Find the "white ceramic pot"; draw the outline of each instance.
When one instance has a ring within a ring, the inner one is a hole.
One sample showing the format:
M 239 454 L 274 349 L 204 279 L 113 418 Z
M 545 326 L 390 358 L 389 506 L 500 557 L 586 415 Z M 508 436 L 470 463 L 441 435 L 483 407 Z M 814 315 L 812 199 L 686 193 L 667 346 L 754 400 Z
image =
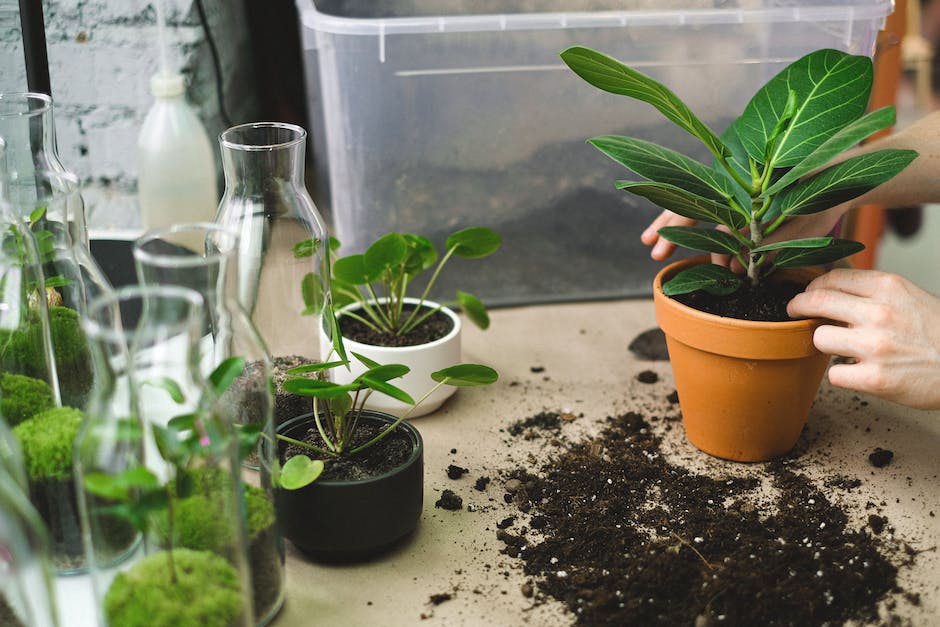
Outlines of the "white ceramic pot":
M 351 362 L 349 370 L 341 367 L 331 370 L 331 379 L 338 384 L 348 384 L 367 369 L 352 356 L 353 351 L 381 364 L 402 364 L 410 368 L 410 372 L 401 379 L 394 379 L 389 382 L 404 390 L 417 402 L 437 384 L 430 378 L 432 372 L 461 363 L 461 322 L 456 313 L 447 307 L 442 307 L 441 311 L 453 321 L 453 328 L 445 337 L 423 345 L 400 347 L 384 347 L 361 343 L 344 337 L 344 343 Z M 398 416 L 408 411 L 410 405 L 376 392 L 370 395 L 365 407 Z M 452 386 L 442 386 L 416 408 L 408 417 L 412 418 L 428 414 L 439 408 L 457 389 Z M 321 355 L 328 355 L 330 348 L 330 339 L 321 333 Z M 353 304 L 338 310 L 337 315 L 341 317 L 343 311 L 356 309 L 359 305 Z M 419 299 L 406 298 L 404 303 L 417 304 Z M 438 303 L 425 300 L 425 305 L 437 307 Z

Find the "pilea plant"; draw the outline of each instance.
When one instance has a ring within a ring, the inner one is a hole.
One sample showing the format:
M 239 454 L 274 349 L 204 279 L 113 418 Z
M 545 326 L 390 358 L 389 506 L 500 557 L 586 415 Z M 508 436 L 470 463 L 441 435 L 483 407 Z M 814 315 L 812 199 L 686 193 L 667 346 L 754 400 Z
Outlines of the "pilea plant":
M 662 288 L 667 296 L 699 290 L 722 296 L 737 291 L 745 281 L 756 287 L 777 269 L 826 264 L 858 252 L 864 246 L 851 240 L 820 237 L 771 242 L 767 240 L 789 218 L 819 212 L 857 197 L 892 178 L 918 156 L 914 151 L 889 149 L 853 156 L 832 164 L 842 152 L 895 122 L 893 106 L 866 113 L 874 75 L 871 59 L 830 49 L 816 50 L 789 65 L 757 91 L 744 110 L 720 136 L 700 120 L 683 101 L 662 84 L 612 58 L 589 48 L 577 46 L 560 53 L 565 63 L 582 78 L 599 89 L 645 102 L 659 110 L 665 117 L 701 141 L 712 155 L 711 164 L 704 164 L 668 148 L 636 138 L 607 135 L 588 140 L 601 152 L 646 180 L 616 181 L 616 186 L 686 218 L 721 225 L 724 229 L 683 226 L 662 227 L 658 232 L 664 239 L 689 249 L 732 256 L 746 269 L 746 280 L 722 265 L 702 264 L 679 273 Z
M 483 258 L 495 252 L 501 244 L 501 237 L 494 231 L 484 227 L 472 227 L 455 232 L 446 239 L 446 252 L 440 259 L 434 244 L 425 237 L 413 234 L 388 233 L 373 242 L 364 253 L 339 258 L 333 263 L 332 298 L 337 308 L 357 302 L 360 308 L 355 311 L 344 310 L 343 315 L 358 320 L 373 330 L 395 336 L 407 334 L 440 308 L 422 308 L 443 267 L 452 257 Z M 457 290 L 455 302 L 446 304 L 457 304 L 472 322 L 484 330 L 489 326 L 489 320 L 485 305 L 474 295 Z M 409 311 L 405 306 L 408 287 L 419 274 L 434 267 L 433 271 L 415 307 Z M 334 238 L 331 242 L 331 250 L 335 250 L 339 244 Z

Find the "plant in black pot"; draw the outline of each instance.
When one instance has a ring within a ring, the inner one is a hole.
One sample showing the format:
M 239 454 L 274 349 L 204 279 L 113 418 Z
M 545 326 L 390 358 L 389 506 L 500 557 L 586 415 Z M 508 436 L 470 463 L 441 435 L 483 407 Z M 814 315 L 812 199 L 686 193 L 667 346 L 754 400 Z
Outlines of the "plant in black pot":
M 290 393 L 312 398 L 312 412 L 287 421 L 278 426 L 279 451 L 282 462 L 277 499 L 278 518 L 286 537 L 309 556 L 326 561 L 346 561 L 372 557 L 395 544 L 416 529 L 423 506 L 423 443 L 419 431 L 405 421 L 410 412 L 396 416 L 365 408 L 370 395 L 387 394 L 414 409 L 441 386 L 479 386 L 495 382 L 499 375 L 490 367 L 473 364 L 459 364 L 436 371 L 430 377 L 436 384 L 417 401 L 390 381 L 408 374 L 409 367 L 399 364 L 380 364 L 358 353 L 352 356 L 366 369 L 349 383 L 328 382 L 325 375 L 345 369 L 350 363 L 341 336 L 336 332 L 330 356 L 337 355 L 337 360 L 293 368 L 284 388 Z M 332 325 L 337 324 L 329 308 L 326 315 Z
M 496 231 L 483 227 L 474 227 L 455 231 L 445 241 L 446 252 L 441 256 L 429 238 L 413 234 L 389 233 L 376 240 L 362 253 L 339 258 L 333 263 L 331 289 L 340 331 L 349 350 L 380 363 L 399 363 L 410 367 L 410 373 L 401 380 L 400 387 L 415 398 L 423 398 L 433 385 L 430 373 L 460 361 L 461 320 L 450 307 L 456 304 L 471 322 L 483 330 L 490 326 L 487 310 L 478 297 L 458 289 L 452 302 L 440 303 L 429 300 L 428 296 L 446 264 L 455 257 L 474 259 L 490 256 L 500 247 L 501 240 Z M 367 408 L 395 413 L 411 409 L 407 403 L 388 395 L 374 395 L 367 402 Z M 440 387 L 411 415 L 416 416 L 435 411 L 455 390 L 451 387 Z M 336 382 L 349 383 L 364 372 L 368 366 L 355 360 L 345 373 L 335 372 Z M 423 281 L 423 289 L 418 297 L 410 297 L 408 291 Z M 331 338 L 322 334 L 322 353 L 329 351 Z M 340 244 L 333 239 L 330 246 L 334 249 Z
M 661 238 L 693 250 L 730 257 L 744 268 L 743 276 L 703 258 L 677 262 L 661 270 L 653 285 L 658 323 L 665 332 L 687 435 L 696 446 L 721 457 L 750 462 L 782 454 L 794 446 L 829 360 L 813 348 L 812 334 L 819 321 L 790 321 L 785 314 L 786 302 L 820 271 L 805 269 L 835 262 L 864 248 L 859 243 L 830 236 L 788 240 L 773 237 L 786 221 L 822 211 L 862 195 L 895 176 L 918 156 L 914 151 L 886 149 L 852 156 L 843 152 L 895 122 L 893 106 L 866 113 L 873 80 L 871 59 L 830 49 L 815 51 L 791 63 L 756 92 L 737 119 L 720 136 L 706 125 L 666 86 L 610 57 L 589 48 L 573 46 L 560 55 L 576 74 L 599 89 L 648 103 L 703 144 L 712 158 L 707 164 L 643 139 L 610 135 L 593 138 L 589 142 L 640 179 L 617 181 L 616 186 L 694 222 L 712 223 L 721 227 L 669 226 L 658 230 Z M 750 379 L 750 374 L 767 371 L 767 379 Z

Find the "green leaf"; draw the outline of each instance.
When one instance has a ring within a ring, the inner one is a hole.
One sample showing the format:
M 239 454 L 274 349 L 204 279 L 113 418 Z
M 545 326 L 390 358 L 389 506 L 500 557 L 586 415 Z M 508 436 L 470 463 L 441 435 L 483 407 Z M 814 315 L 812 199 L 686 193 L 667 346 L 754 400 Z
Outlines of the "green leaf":
M 174 429 L 165 428 L 158 425 L 153 425 L 152 429 L 155 443 L 160 454 L 163 459 L 171 463 L 177 463 L 181 461 L 185 455 L 185 451 L 178 437 L 178 432 Z
M 714 264 L 702 264 L 690 268 L 679 273 L 661 287 L 664 295 L 671 296 L 702 290 L 714 295 L 728 295 L 738 290 L 742 284 L 742 279 L 725 267 Z
M 209 376 L 208 381 L 212 390 L 218 395 L 224 394 L 235 380 L 244 372 L 246 365 L 246 360 L 241 357 L 231 357 L 222 361 L 212 372 Z
M 410 368 L 401 364 L 389 364 L 385 365 L 378 365 L 371 368 L 357 377 L 354 381 L 360 381 L 366 378 L 376 381 L 387 381 L 393 379 L 402 377 L 410 372 Z
M 46 278 L 44 282 L 44 288 L 55 288 L 64 287 L 68 286 L 72 284 L 71 280 L 61 275 L 54 275 Z
M 664 85 L 610 57 L 592 49 L 580 46 L 574 46 L 560 53 L 562 60 L 578 75 L 592 85 L 607 92 L 630 97 L 647 103 L 655 107 L 667 118 L 702 141 L 714 155 L 727 154 L 727 149 L 716 134 L 706 125 L 698 119 L 688 106 Z
M 324 292 L 319 275 L 311 272 L 306 274 L 301 281 L 301 291 L 303 300 L 305 307 L 304 314 L 309 315 L 317 313 L 323 308 L 325 301 L 324 296 Z
M 338 250 L 341 246 L 340 241 L 336 238 L 330 235 L 329 240 L 329 250 L 334 251 Z
M 668 241 L 689 249 L 711 253 L 736 255 L 740 253 L 742 247 L 740 242 L 729 233 L 712 228 L 690 227 L 678 226 L 674 227 L 663 227 L 658 230 L 658 234 Z
M 607 135 L 594 138 L 588 142 L 613 160 L 639 175 L 652 181 L 669 184 L 682 188 L 691 193 L 723 204 L 736 193 L 733 187 L 725 176 L 700 163 L 677 152 L 646 141 L 628 137 Z
M 863 244 L 852 240 L 840 239 L 834 239 L 831 246 L 820 248 L 782 249 L 773 260 L 773 266 L 777 268 L 789 268 L 821 265 L 830 263 L 859 252 L 865 248 Z
M 331 412 L 334 416 L 345 417 L 352 408 L 352 399 L 350 395 L 345 394 L 330 399 L 327 401 Z
M 34 224 L 43 218 L 47 210 L 47 206 L 37 206 L 29 215 L 29 221 L 30 225 Z
M 302 488 L 314 482 L 321 474 L 324 468 L 324 462 L 321 460 L 313 460 L 303 455 L 295 455 L 286 461 L 281 469 L 280 480 L 281 487 L 287 490 L 294 490 Z
M 408 252 L 404 264 L 405 268 L 404 270 L 407 275 L 414 276 L 431 267 L 435 264 L 438 258 L 438 254 L 436 249 L 431 241 L 425 237 L 413 234 L 403 234 L 408 247 Z
M 195 425 L 197 418 L 196 414 L 192 413 L 175 416 L 168 421 L 167 426 L 176 431 L 179 432 L 187 431 L 195 428 Z
M 387 395 L 395 399 L 410 405 L 414 405 L 415 401 L 407 392 L 385 381 L 368 377 L 362 377 L 358 380 L 365 386 L 373 390 Z
M 159 377 L 157 378 L 149 379 L 142 382 L 142 385 L 148 385 L 166 391 L 174 402 L 178 404 L 185 402 L 185 396 L 180 386 L 173 380 L 168 377 Z
M 355 284 L 345 281 L 334 276 L 331 280 L 331 295 L 333 307 L 339 309 L 360 300 L 361 294 Z
M 323 399 L 327 399 L 358 390 L 360 386 L 351 384 L 341 385 L 328 381 L 314 380 L 303 378 L 291 378 L 286 381 L 283 386 L 284 390 L 291 393 L 306 396 L 310 396 Z
M 818 237 L 784 241 L 767 244 L 756 248 L 751 249 L 751 253 L 758 253 L 787 248 L 803 248 L 808 249 L 828 246 L 833 242 L 834 238 L 830 237 Z
M 236 425 L 239 445 L 239 459 L 245 460 L 255 448 L 261 436 L 263 426 L 260 422 L 253 424 L 240 424 Z
M 481 258 L 493 254 L 501 245 L 501 238 L 494 230 L 484 227 L 472 227 L 455 232 L 448 237 L 445 243 L 447 250 L 452 250 L 455 256 L 466 258 Z
M 895 110 L 893 106 L 887 106 L 872 112 L 866 115 L 838 131 L 770 186 L 766 189 L 766 194 L 773 195 L 813 171 L 827 164 L 831 159 L 875 133 L 894 124 L 895 120 Z
M 374 281 L 378 276 L 378 272 L 371 271 L 366 267 L 365 256 L 361 255 L 352 255 L 338 259 L 334 262 L 332 271 L 335 278 L 352 285 L 363 285 Z
M 311 239 L 313 238 L 301 241 L 294 245 L 293 250 L 293 255 L 295 259 L 299 259 L 312 256 L 320 247 L 322 243 L 319 239 Z
M 352 351 L 352 355 L 362 364 L 368 368 L 375 368 L 381 365 L 380 363 L 366 356 Z
M 736 127 L 739 136 L 749 155 L 760 162 L 765 162 L 765 150 L 778 122 L 784 114 L 791 90 L 796 93 L 799 104 L 786 128 L 777 138 L 769 161 L 775 168 L 794 166 L 813 152 L 841 128 L 862 116 L 867 106 L 873 80 L 873 66 L 868 56 L 852 55 L 829 48 L 812 52 L 791 64 L 761 88 L 746 106 Z
M 774 200 L 769 215 L 802 215 L 820 212 L 857 197 L 871 190 L 889 180 L 902 170 L 918 156 L 915 151 L 907 150 L 886 149 L 850 158 L 802 181 L 782 193 Z
M 319 372 L 333 368 L 346 365 L 347 361 L 334 361 L 330 362 L 320 362 L 308 364 L 291 368 L 286 371 L 287 374 L 294 375 L 305 374 Z
M 432 381 L 443 382 L 449 385 L 460 387 L 472 387 L 492 384 L 498 380 L 498 375 L 497 371 L 487 366 L 476 364 L 459 364 L 442 369 L 431 374 Z
M 403 236 L 397 233 L 389 233 L 380 238 L 370 245 L 364 254 L 364 266 L 368 274 L 378 276 L 383 272 L 402 265 L 406 258 L 409 250 L 407 241 Z
M 619 189 L 644 197 L 661 207 L 688 218 L 708 222 L 722 224 L 731 229 L 738 230 L 744 227 L 746 222 L 744 217 L 730 207 L 690 193 L 681 188 L 671 185 L 660 183 L 625 181 L 616 181 L 615 186 Z
M 332 349 L 342 361 L 348 363 L 348 358 L 337 319 L 336 320 L 335 312 L 333 307 L 325 307 L 324 314 L 332 342 Z
M 482 302 L 475 296 L 469 293 L 458 290 L 456 294 L 457 301 L 461 309 L 471 322 L 473 322 L 479 329 L 485 330 L 489 327 L 490 323 L 489 317 L 486 309 Z

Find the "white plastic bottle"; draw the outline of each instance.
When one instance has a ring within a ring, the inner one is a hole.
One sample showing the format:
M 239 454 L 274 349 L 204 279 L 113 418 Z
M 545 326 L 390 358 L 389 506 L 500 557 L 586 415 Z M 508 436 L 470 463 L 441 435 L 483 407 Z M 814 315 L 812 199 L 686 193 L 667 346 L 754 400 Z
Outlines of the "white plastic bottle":
M 161 72 L 152 77 L 151 87 L 155 102 L 146 117 L 138 137 L 138 190 L 143 224 L 146 230 L 181 223 L 214 220 L 218 202 L 216 171 L 211 143 L 201 121 L 185 100 L 185 83 L 182 74 Z

